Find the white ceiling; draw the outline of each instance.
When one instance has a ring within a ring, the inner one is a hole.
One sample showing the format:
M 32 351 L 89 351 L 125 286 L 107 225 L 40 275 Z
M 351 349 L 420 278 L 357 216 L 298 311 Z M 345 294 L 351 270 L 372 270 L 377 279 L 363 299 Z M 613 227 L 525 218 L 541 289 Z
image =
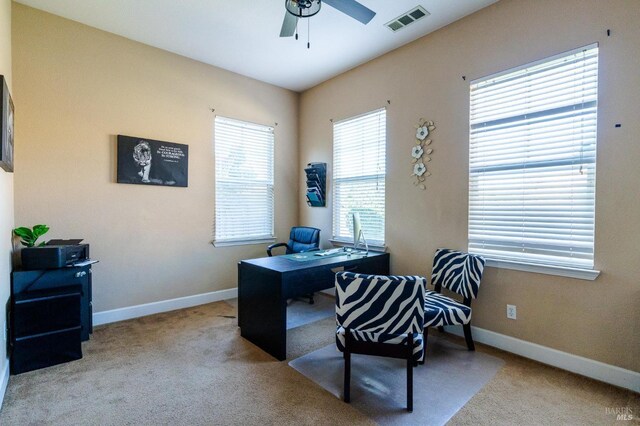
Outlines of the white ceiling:
M 327 5 L 315 16 L 299 23 L 300 39 L 278 37 L 285 11 L 283 0 L 19 0 L 17 2 L 36 8 L 156 47 L 291 90 L 303 91 L 343 72 L 414 40 L 493 3 L 498 0 L 358 0 L 378 14 L 366 26 Z M 395 33 L 386 28 L 384 24 L 418 5 L 422 5 L 431 15 Z M 306 48 L 307 22 L 309 20 L 311 48 Z

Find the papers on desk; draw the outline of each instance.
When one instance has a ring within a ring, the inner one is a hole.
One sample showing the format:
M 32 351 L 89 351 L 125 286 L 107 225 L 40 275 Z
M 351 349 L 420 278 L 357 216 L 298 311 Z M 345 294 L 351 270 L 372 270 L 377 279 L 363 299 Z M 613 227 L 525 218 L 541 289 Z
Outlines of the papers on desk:
M 337 248 L 335 249 L 331 249 L 315 253 L 313 254 L 316 256 L 328 256 L 341 253 L 345 253 L 343 249 L 341 248 Z
M 90 259 L 86 259 L 81 261 L 76 262 L 71 265 L 68 266 L 70 267 L 80 267 L 89 265 L 94 264 L 100 262 L 97 260 Z

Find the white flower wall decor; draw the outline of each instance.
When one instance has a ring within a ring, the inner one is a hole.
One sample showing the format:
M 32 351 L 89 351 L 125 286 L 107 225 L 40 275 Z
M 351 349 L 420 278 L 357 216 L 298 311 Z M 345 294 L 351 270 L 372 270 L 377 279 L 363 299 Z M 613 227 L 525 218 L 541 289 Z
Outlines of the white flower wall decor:
M 427 139 L 436 128 L 433 121 L 427 121 L 421 118 L 416 128 L 416 145 L 414 145 L 411 152 L 413 172 L 411 176 L 414 178 L 414 185 L 418 187 L 422 190 L 426 190 L 426 186 L 425 182 L 427 177 L 431 175 L 425 164 L 426 163 L 432 161 L 430 156 L 433 152 L 433 149 L 428 146 L 432 143 L 431 138 Z

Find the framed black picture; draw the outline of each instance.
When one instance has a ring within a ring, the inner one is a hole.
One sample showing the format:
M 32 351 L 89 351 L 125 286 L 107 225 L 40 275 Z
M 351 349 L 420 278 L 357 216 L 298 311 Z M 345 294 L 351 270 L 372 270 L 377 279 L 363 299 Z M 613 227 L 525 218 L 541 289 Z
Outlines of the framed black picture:
M 184 187 L 188 187 L 188 145 L 160 141 L 137 137 L 117 135 L 117 183 Z
M 14 171 L 13 157 L 14 147 L 14 107 L 8 88 L 5 77 L 0 74 L 0 98 L 1 102 L 0 107 L 0 167 L 9 173 Z

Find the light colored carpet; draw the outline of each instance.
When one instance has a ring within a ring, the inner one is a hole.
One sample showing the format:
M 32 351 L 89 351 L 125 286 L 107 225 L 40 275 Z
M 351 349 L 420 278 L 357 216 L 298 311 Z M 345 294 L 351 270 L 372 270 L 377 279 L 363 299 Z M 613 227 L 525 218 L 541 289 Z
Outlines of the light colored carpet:
M 235 308 L 223 301 L 211 304 L 99 327 L 88 342 L 83 345 L 84 359 L 77 361 L 11 377 L 0 416 L 0 425 L 288 425 L 343 425 L 373 424 L 370 419 L 288 366 L 286 361 L 279 362 L 239 336 L 236 320 L 220 315 L 235 315 Z M 477 350 L 504 359 L 505 365 L 488 384 L 469 401 L 448 423 L 454 425 L 509 425 L 616 424 L 615 416 L 607 413 L 606 408 L 631 407 L 636 420 L 640 414 L 640 396 L 636 394 L 477 344 Z M 327 318 L 288 331 L 288 355 L 292 360 L 334 342 L 335 319 Z M 415 405 L 420 403 L 420 391 L 415 389 Z M 464 345 L 462 339 L 447 337 L 451 341 Z
M 432 336 L 427 346 L 427 362 L 414 369 L 414 402 L 418 401 L 412 413 L 406 411 L 406 360 L 369 356 L 356 354 L 352 356 L 351 395 L 351 404 L 374 419 L 379 425 L 402 425 L 408 422 L 417 424 L 442 426 L 464 406 L 481 388 L 485 386 L 504 364 L 502 359 L 480 352 L 469 352 L 467 348 L 444 339 Z M 341 352 L 337 352 L 335 344 L 331 344 L 294 360 L 288 364 L 339 398 L 343 397 L 344 360 Z
M 372 424 L 370 420 L 353 408 L 341 402 L 289 367 L 286 362 L 279 362 L 239 336 L 236 319 L 221 317 L 235 314 L 235 308 L 223 302 L 123 322 L 97 328 L 90 341 L 83 346 L 84 359 L 11 377 L 0 418 L 0 425 L 227 425 L 338 424 L 343 423 Z M 298 347 L 309 347 L 307 343 L 297 344 L 295 332 L 292 338 L 293 354 Z M 326 338 L 312 343 L 310 347 L 327 344 Z

